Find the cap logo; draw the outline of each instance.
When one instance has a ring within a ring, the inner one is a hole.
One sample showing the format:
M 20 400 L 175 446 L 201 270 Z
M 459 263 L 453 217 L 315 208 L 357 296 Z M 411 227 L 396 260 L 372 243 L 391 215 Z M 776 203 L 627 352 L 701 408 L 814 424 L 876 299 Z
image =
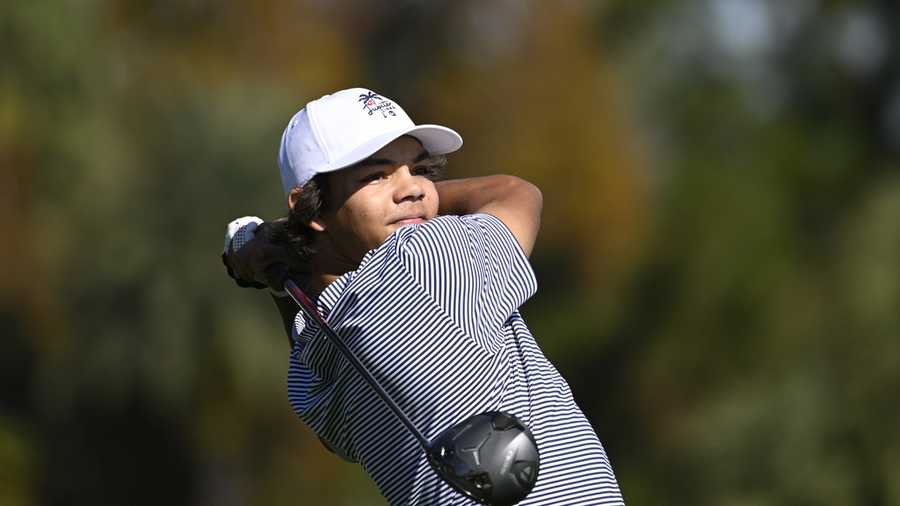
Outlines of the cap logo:
M 369 116 L 373 116 L 376 112 L 380 112 L 383 117 L 396 116 L 395 107 L 394 103 L 389 100 L 382 97 L 375 93 L 370 91 L 359 95 L 358 101 L 363 104 L 363 110 L 367 111 Z

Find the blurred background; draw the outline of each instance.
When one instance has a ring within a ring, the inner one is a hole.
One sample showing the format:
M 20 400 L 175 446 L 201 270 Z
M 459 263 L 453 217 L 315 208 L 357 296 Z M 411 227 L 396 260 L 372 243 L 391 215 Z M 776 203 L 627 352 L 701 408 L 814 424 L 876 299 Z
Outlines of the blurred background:
M 545 196 L 544 226 L 533 259 L 542 289 L 522 310 L 543 349 L 568 380 L 607 449 L 629 505 L 899 505 L 900 497 L 900 41 L 897 3 L 885 0 L 528 1 L 524 0 L 170 2 L 97 0 L 31 0 L 0 3 L 0 225 L 5 232 L 0 253 L 0 505 L 383 505 L 362 470 L 329 454 L 293 414 L 286 400 L 287 345 L 270 300 L 260 292 L 239 289 L 226 277 L 219 258 L 225 223 L 246 213 L 274 219 L 285 211 L 275 161 L 280 134 L 289 117 L 306 102 L 336 89 L 364 85 L 397 100 L 419 122 L 438 122 L 459 130 L 467 144 L 450 159 L 451 175 L 514 173 L 539 184 Z

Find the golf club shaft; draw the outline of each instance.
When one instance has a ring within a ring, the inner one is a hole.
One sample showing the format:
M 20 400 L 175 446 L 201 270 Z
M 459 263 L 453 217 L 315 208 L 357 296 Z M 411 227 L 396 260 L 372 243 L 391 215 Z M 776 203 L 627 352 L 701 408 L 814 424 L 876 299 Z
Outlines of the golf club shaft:
M 331 329 L 319 312 L 317 307 L 296 284 L 288 276 L 283 276 L 283 287 L 288 294 L 305 314 L 316 322 L 332 343 L 337 347 L 339 351 L 357 371 L 395 415 L 407 428 L 427 454 L 429 453 L 429 442 L 393 400 L 377 380 L 365 367 L 358 358 L 337 333 Z

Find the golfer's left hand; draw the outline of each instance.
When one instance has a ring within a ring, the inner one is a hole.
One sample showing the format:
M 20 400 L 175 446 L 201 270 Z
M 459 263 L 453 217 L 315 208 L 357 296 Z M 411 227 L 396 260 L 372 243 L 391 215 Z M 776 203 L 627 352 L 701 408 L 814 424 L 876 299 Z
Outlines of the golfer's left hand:
M 267 224 L 257 217 L 244 217 L 233 221 L 227 226 L 226 238 L 223 254 L 223 259 L 229 274 L 239 286 L 245 287 L 264 288 L 270 283 L 265 274 L 267 268 L 276 263 L 283 263 L 287 265 L 291 264 L 289 252 L 284 245 L 276 244 L 271 240 L 271 234 L 267 233 Z

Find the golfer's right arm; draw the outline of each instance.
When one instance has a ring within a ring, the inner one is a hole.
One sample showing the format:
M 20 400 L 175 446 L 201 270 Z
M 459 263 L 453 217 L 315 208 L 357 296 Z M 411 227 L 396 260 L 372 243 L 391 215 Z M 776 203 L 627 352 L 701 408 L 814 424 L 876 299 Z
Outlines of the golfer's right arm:
M 526 256 L 530 256 L 540 228 L 540 218 L 542 207 L 542 194 L 536 186 L 518 177 L 506 175 L 494 175 L 490 176 L 442 181 L 435 184 L 439 195 L 439 214 L 462 215 L 480 213 L 490 214 L 501 220 L 512 233 Z

